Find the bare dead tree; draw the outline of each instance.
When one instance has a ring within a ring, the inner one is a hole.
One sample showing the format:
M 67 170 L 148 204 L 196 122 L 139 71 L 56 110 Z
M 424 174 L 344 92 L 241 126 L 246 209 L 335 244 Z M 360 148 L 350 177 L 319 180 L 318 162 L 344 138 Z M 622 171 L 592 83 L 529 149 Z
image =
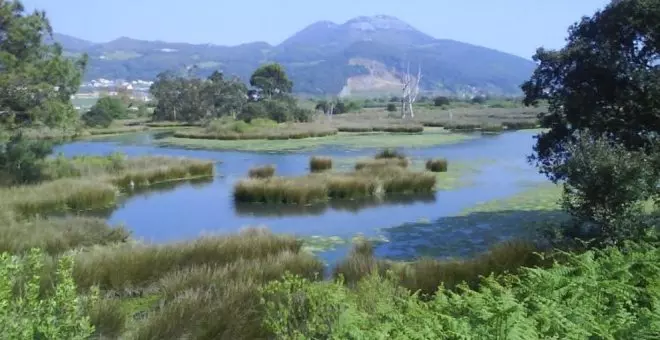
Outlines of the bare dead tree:
M 416 77 L 411 76 L 410 71 L 410 64 L 408 64 L 406 72 L 403 76 L 403 83 L 401 103 L 401 113 L 402 119 L 406 119 L 408 112 L 410 118 L 414 118 L 413 104 L 416 100 L 420 90 L 419 86 L 420 80 L 422 76 L 421 69 L 421 65 L 418 66 L 418 73 Z

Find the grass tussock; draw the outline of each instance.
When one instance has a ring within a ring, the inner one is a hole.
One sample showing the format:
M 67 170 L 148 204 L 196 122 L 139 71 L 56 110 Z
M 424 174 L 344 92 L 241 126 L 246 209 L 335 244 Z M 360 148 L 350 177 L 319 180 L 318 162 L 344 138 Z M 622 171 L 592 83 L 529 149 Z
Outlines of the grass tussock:
M 128 316 L 122 307 L 122 303 L 120 299 L 114 298 L 104 297 L 93 302 L 89 302 L 87 308 L 87 314 L 95 328 L 94 337 L 96 339 L 118 339 L 125 330 L 128 322 Z
M 324 171 L 329 170 L 332 168 L 332 159 L 328 157 L 324 157 L 314 156 L 310 158 L 310 171 L 313 172 L 320 172 Z
M 2 200 L 0 208 L 13 210 L 19 217 L 26 217 L 66 211 L 81 211 L 105 208 L 115 204 L 118 194 L 116 187 L 108 183 L 84 179 L 61 179 L 59 180 L 33 185 L 0 189 L 0 196 Z
M 448 163 L 446 159 L 431 159 L 427 161 L 425 166 L 428 171 L 435 172 L 446 172 L 448 169 Z
M 543 252 L 536 244 L 525 241 L 509 241 L 495 246 L 485 253 L 475 257 L 466 259 L 442 260 L 427 258 L 405 263 L 379 259 L 374 256 L 373 247 L 366 241 L 358 241 L 348 257 L 336 265 L 333 271 L 334 277 L 343 276 L 347 283 L 354 284 L 375 271 L 384 276 L 388 270 L 392 270 L 402 286 L 413 291 L 420 291 L 425 295 L 432 295 L 442 283 L 445 288 L 453 289 L 459 284 L 465 282 L 472 287 L 476 287 L 482 276 L 487 276 L 492 273 L 497 274 L 514 271 L 522 267 L 532 267 L 552 264 L 549 259 L 542 259 L 537 253 Z
M 79 288 L 85 289 L 97 285 L 104 290 L 124 291 L 128 289 L 143 288 L 158 281 L 166 273 L 192 266 L 210 265 L 215 266 L 225 265 L 240 259 L 263 259 L 285 251 L 299 253 L 303 243 L 293 237 L 276 235 L 260 229 L 249 229 L 240 233 L 227 236 L 202 237 L 193 241 L 163 245 L 122 244 L 111 247 L 98 247 L 77 255 L 75 260 L 74 277 Z
M 437 177 L 429 172 L 413 172 L 398 166 L 380 166 L 378 167 L 364 167 L 357 171 L 348 173 L 335 173 L 313 174 L 294 178 L 275 177 L 267 179 L 249 179 L 238 181 L 234 187 L 234 198 L 237 203 L 295 204 L 309 204 L 323 202 L 333 199 L 348 199 L 381 198 L 385 194 L 398 194 L 429 193 L 434 191 Z M 385 161 L 402 162 L 398 160 L 378 160 Z
M 52 255 L 59 254 L 72 249 L 123 242 L 127 242 L 130 232 L 122 226 L 111 227 L 103 219 L 84 217 L 69 217 L 67 218 L 53 218 L 43 219 L 39 218 L 31 220 L 18 222 L 14 221 L 4 223 L 0 229 L 0 253 L 5 252 L 16 254 L 24 253 L 33 248 L 40 248 L 46 253 Z
M 152 156 L 129 158 L 122 154 L 115 153 L 107 156 L 81 156 L 70 158 L 66 158 L 61 155 L 47 162 L 45 168 L 45 174 L 47 178 L 54 179 L 72 177 L 93 178 L 98 181 L 103 181 L 111 183 L 122 189 L 143 188 L 154 184 L 177 180 L 196 178 L 214 175 L 214 163 L 209 161 L 172 157 Z
M 275 167 L 272 165 L 268 165 L 266 166 L 258 167 L 250 169 L 249 169 L 248 173 L 248 177 L 250 178 L 257 179 L 261 179 L 273 177 L 275 173 Z
M 377 153 L 374 158 L 377 159 L 405 159 L 406 157 L 407 156 L 403 153 L 395 149 L 390 148 L 386 148 Z

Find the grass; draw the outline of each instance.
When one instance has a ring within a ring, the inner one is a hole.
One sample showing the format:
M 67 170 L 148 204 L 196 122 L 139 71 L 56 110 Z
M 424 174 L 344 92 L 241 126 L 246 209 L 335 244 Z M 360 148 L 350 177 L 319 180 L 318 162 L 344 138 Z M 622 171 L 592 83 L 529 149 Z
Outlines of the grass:
M 387 194 L 431 193 L 435 188 L 436 176 L 425 172 L 414 172 L 398 167 L 384 166 L 366 168 L 349 173 L 335 173 L 313 174 L 305 176 L 289 178 L 279 177 L 264 179 L 248 179 L 237 182 L 234 187 L 234 200 L 238 203 L 293 204 L 309 204 L 323 202 L 333 199 L 357 199 L 378 197 Z
M 429 159 L 425 164 L 425 166 L 428 171 L 435 172 L 447 172 L 448 168 L 448 163 L 446 159 Z
M 80 156 L 69 159 L 61 155 L 46 162 L 45 169 L 45 176 L 50 179 L 71 178 L 93 178 L 98 181 L 110 183 L 124 190 L 147 187 L 151 185 L 170 181 L 212 176 L 214 172 L 214 162 L 183 158 L 152 156 L 129 158 L 121 154 L 112 154 L 108 156 Z
M 497 274 L 514 271 L 523 266 L 532 267 L 544 264 L 551 264 L 549 260 L 544 260 L 536 254 L 544 251 L 535 244 L 523 241 L 509 241 L 493 247 L 487 252 L 473 258 L 440 260 L 429 258 L 424 258 L 411 262 L 399 262 L 375 258 L 373 247 L 370 242 L 357 241 L 348 257 L 336 265 L 333 270 L 333 276 L 343 276 L 347 283 L 354 284 L 375 271 L 384 276 L 388 270 L 392 270 L 399 281 L 400 285 L 412 291 L 419 291 L 424 295 L 432 295 L 442 283 L 446 289 L 455 289 L 458 284 L 465 282 L 475 288 L 481 276 L 486 276 L 492 273 Z
M 116 187 L 108 183 L 100 182 L 88 179 L 70 179 L 67 178 L 35 185 L 6 188 L 0 188 L 0 196 L 3 200 L 0 204 L 0 209 L 8 209 L 14 211 L 21 217 L 27 217 L 53 213 L 57 212 L 80 211 L 105 208 L 114 205 L 118 196 L 118 191 Z
M 407 168 L 410 163 L 408 159 L 404 158 L 382 158 L 378 159 L 373 159 L 359 160 L 355 165 L 355 170 L 370 170 L 387 167 L 396 167 Z
M 258 167 L 250 169 L 249 168 L 248 176 L 249 178 L 258 179 L 263 179 L 272 177 L 275 173 L 275 167 L 272 165 L 268 165 L 266 166 Z
M 332 169 L 332 159 L 328 157 L 321 157 L 315 156 L 310 158 L 310 163 L 309 167 L 311 172 L 320 172 Z
M 197 149 L 232 150 L 261 152 L 259 151 L 290 151 L 311 150 L 325 146 L 337 146 L 356 149 L 367 148 L 399 147 L 403 145 L 410 147 L 425 147 L 457 143 L 476 138 L 476 136 L 448 132 L 441 129 L 427 129 L 421 134 L 365 133 L 367 134 L 344 133 L 323 137 L 294 140 L 273 140 L 266 143 L 262 140 L 215 140 L 168 137 L 156 141 L 159 145 Z
M 282 140 L 312 138 L 329 136 L 337 134 L 337 129 L 330 126 L 310 123 L 288 123 L 278 124 L 274 122 L 265 120 L 255 120 L 251 125 L 242 121 L 233 121 L 229 122 L 221 121 L 215 121 L 210 123 L 205 128 L 193 129 L 182 131 L 177 131 L 173 134 L 175 138 L 199 139 L 214 140 Z
M 401 152 L 394 149 L 388 148 L 384 149 L 375 155 L 375 159 L 405 159 L 406 155 Z
M 24 253 L 33 248 L 40 248 L 46 253 L 51 255 L 63 253 L 68 250 L 99 245 L 111 244 L 121 242 L 127 242 L 130 232 L 122 226 L 114 227 L 109 226 L 103 219 L 84 217 L 67 217 L 65 218 L 51 218 L 45 219 L 39 218 L 23 222 L 5 221 L 0 229 L 0 253 L 7 252 L 15 254 Z

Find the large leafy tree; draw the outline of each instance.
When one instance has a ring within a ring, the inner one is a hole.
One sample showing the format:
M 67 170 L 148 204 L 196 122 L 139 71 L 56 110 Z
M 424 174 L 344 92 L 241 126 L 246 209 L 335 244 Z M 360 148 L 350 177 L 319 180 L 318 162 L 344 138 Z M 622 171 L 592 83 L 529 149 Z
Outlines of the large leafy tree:
M 0 116 L 5 123 L 10 121 L 19 123 L 38 122 L 50 125 L 66 123 L 75 118 L 69 98 L 78 91 L 87 60 L 86 56 L 73 60 L 65 57 L 59 44 L 47 44 L 44 39 L 52 37 L 52 29 L 44 11 L 36 11 L 27 15 L 21 1 L 0 1 Z
M 538 136 L 534 157 L 543 172 L 555 181 L 565 179 L 567 174 L 562 166 L 570 156 L 566 145 L 576 141 L 576 132 L 589 130 L 595 135 L 624 146 L 627 150 L 651 150 L 660 133 L 660 0 L 628 0 L 613 2 L 590 17 L 585 17 L 569 28 L 569 35 L 566 46 L 559 51 L 539 49 L 534 57 L 538 66 L 530 80 L 522 85 L 526 104 L 532 105 L 546 99 L 549 104 L 548 112 L 540 116 L 542 125 L 551 130 Z
M 538 50 L 534 58 L 538 66 L 530 80 L 522 85 L 526 104 L 533 105 L 542 100 L 548 100 L 548 112 L 541 115 L 541 123 L 548 131 L 539 135 L 532 158 L 546 175 L 555 182 L 562 181 L 564 185 L 564 206 L 575 219 L 576 225 L 568 229 L 570 235 L 597 241 L 600 245 L 615 244 L 627 239 L 642 237 L 649 229 L 642 219 L 641 202 L 659 196 L 658 139 L 660 135 L 660 0 L 625 0 L 612 2 L 604 9 L 570 27 L 566 46 L 558 51 Z
M 272 64 L 267 64 L 260 67 L 253 73 L 250 79 L 250 85 L 258 89 L 265 97 L 270 98 L 285 95 L 291 93 L 293 87 L 293 83 L 288 77 L 282 66 L 276 63 L 270 63 Z

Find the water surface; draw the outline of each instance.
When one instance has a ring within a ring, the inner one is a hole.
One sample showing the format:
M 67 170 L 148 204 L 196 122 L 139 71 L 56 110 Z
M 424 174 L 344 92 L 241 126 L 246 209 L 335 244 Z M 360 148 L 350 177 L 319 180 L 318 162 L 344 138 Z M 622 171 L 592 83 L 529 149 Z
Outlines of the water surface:
M 524 189 L 527 185 L 545 180 L 525 160 L 532 150 L 534 132 L 518 131 L 480 138 L 456 144 L 422 148 L 402 148 L 410 157 L 422 159 L 437 157 L 447 158 L 449 163 L 488 160 L 470 179 L 470 185 L 451 190 L 439 191 L 432 196 L 418 197 L 396 197 L 380 205 L 369 202 L 339 202 L 324 206 L 271 208 L 251 205 L 236 205 L 232 198 L 232 186 L 238 179 L 243 178 L 251 167 L 269 164 L 275 165 L 279 175 L 290 176 L 308 173 L 308 163 L 310 155 L 320 155 L 338 158 L 370 157 L 375 153 L 375 149 L 354 150 L 337 147 L 325 147 L 312 151 L 288 153 L 269 153 L 192 150 L 160 147 L 150 144 L 153 136 L 147 133 L 133 135 L 130 139 L 97 141 L 78 141 L 58 146 L 55 151 L 67 156 L 84 155 L 104 155 L 114 152 L 122 152 L 131 156 L 152 155 L 183 156 L 217 161 L 215 178 L 206 182 L 190 183 L 139 193 L 128 198 L 106 216 L 111 224 L 123 223 L 131 229 L 135 238 L 157 243 L 187 240 L 206 233 L 230 233 L 247 226 L 266 226 L 274 232 L 308 236 L 317 235 L 349 238 L 359 234 L 367 236 L 384 235 L 387 239 L 387 229 L 422 220 L 432 220 L 455 215 L 477 203 L 510 196 Z M 325 254 L 324 258 L 331 259 L 344 253 L 344 248 Z M 381 255 L 386 255 L 391 246 L 380 248 Z M 479 231 L 476 224 L 473 231 Z

